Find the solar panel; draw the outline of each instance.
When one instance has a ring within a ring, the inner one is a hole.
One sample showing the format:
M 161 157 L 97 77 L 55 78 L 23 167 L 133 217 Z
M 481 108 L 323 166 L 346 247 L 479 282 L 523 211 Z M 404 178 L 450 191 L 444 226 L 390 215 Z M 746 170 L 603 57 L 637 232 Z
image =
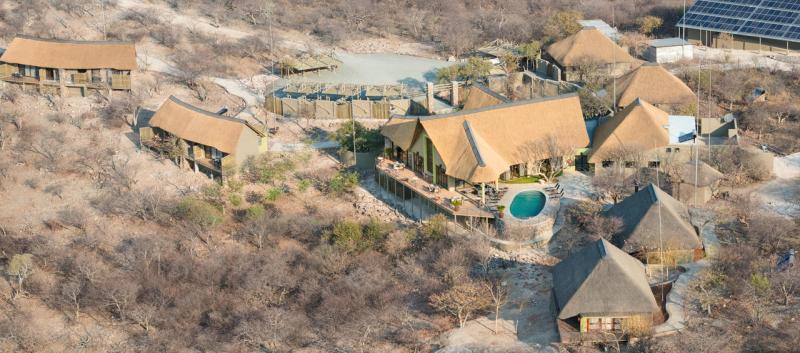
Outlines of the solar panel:
M 727 32 L 734 34 L 768 38 L 780 40 L 800 41 L 800 0 L 697 0 L 687 11 L 686 15 L 677 23 L 678 27 Z

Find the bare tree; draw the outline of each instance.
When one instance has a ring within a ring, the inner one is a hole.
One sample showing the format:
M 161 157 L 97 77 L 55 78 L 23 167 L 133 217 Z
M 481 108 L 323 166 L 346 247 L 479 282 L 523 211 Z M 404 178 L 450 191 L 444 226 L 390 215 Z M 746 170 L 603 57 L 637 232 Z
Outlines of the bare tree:
M 508 300 L 510 293 L 510 289 L 508 283 L 509 276 L 501 270 L 494 268 L 494 257 L 488 256 L 481 262 L 481 272 L 480 274 L 481 282 L 485 289 L 491 300 L 491 305 L 494 312 L 494 326 L 493 330 L 494 334 L 498 334 L 498 324 L 501 310 Z
M 549 134 L 542 141 L 534 141 L 521 146 L 518 152 L 527 161 L 527 174 L 539 176 L 549 182 L 553 182 L 554 178 L 561 174 L 566 166 L 565 160 L 571 157 L 575 152 L 575 147 L 568 141 L 563 141 L 553 134 Z
M 430 298 L 430 304 L 438 310 L 449 314 L 456 318 L 459 327 L 464 327 L 466 323 L 471 317 L 474 312 L 486 308 L 490 303 L 487 299 L 484 286 L 467 279 L 442 292 L 434 294 Z

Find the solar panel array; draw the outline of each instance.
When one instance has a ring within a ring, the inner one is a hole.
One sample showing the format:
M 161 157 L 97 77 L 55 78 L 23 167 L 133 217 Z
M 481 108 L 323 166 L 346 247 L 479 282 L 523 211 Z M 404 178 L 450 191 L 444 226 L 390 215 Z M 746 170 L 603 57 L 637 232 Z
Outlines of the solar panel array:
M 680 27 L 717 31 L 750 36 L 792 41 L 800 41 L 800 0 L 697 0 L 687 12 L 685 17 L 676 25 Z

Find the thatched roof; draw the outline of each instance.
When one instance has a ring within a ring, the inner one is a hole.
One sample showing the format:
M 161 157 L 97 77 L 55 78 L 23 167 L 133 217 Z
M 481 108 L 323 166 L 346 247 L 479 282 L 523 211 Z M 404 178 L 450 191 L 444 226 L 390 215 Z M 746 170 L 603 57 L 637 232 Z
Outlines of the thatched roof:
M 669 142 L 669 134 L 667 128 L 669 121 L 669 117 L 667 113 L 640 99 L 636 99 L 633 103 L 597 127 L 594 132 L 592 149 L 589 155 L 589 163 L 598 163 L 608 158 L 611 153 L 623 148 L 630 151 L 639 151 L 644 152 L 659 147 L 667 146 Z
M 570 67 L 579 65 L 586 62 L 590 62 L 596 64 L 635 63 L 637 60 L 597 29 L 592 27 L 587 27 L 568 37 L 550 45 L 545 51 L 563 67 Z
M 455 113 L 423 117 L 393 117 L 381 130 L 383 135 L 405 150 L 411 147 L 418 135 L 418 129 L 423 129 L 431 140 L 444 163 L 447 175 L 471 182 L 493 182 L 512 165 L 527 162 L 531 155 L 525 151 L 535 144 L 542 143 L 552 135 L 559 146 L 579 148 L 586 146 L 589 142 L 584 123 L 579 99 L 576 94 L 555 97 L 514 102 L 477 109 L 463 110 Z
M 230 154 L 235 153 L 242 134 L 248 129 L 261 136 L 264 135 L 244 120 L 224 116 L 198 108 L 181 101 L 172 95 L 158 109 L 149 122 L 150 126 L 159 128 L 182 139 L 213 147 L 223 152 Z
M 617 105 L 623 107 L 629 105 L 637 98 L 641 98 L 652 104 L 686 104 L 696 101 L 696 96 L 693 92 L 684 82 L 656 63 L 647 63 L 627 73 L 619 78 L 616 83 L 617 99 Z M 607 91 L 611 92 L 611 87 L 607 87 Z
M 688 210 L 686 206 L 654 185 L 649 185 L 615 205 L 605 213 L 607 217 L 620 217 L 623 222 L 623 229 L 612 238 L 613 243 L 628 253 L 643 251 L 668 250 L 683 250 L 702 249 L 702 244 L 694 228 L 690 223 Z
M 463 109 L 475 109 L 497 105 L 509 102 L 507 98 L 495 92 L 483 85 L 475 83 L 466 90 L 466 96 L 464 100 L 464 104 Z
M 702 187 L 711 185 L 724 176 L 723 174 L 707 164 L 701 161 L 695 165 L 695 160 L 691 160 L 682 166 L 680 172 L 680 176 L 683 183 L 694 185 L 695 181 L 695 176 L 697 176 L 697 186 Z
M 581 249 L 556 265 L 553 271 L 553 286 L 558 314 L 558 318 L 563 320 L 583 314 L 607 315 L 620 314 L 655 313 L 660 310 L 649 286 L 643 264 L 605 240 L 601 239 Z
M 450 114 L 420 118 L 420 123 L 432 142 L 444 162 L 447 175 L 472 182 L 486 182 L 495 181 L 509 166 L 529 161 L 531 156 L 525 151 L 535 144 L 544 143 L 551 135 L 561 147 L 581 148 L 589 144 L 579 99 L 576 94 L 562 96 L 533 100 L 520 101 L 472 110 L 464 110 Z
M 135 46 L 133 42 L 89 41 L 77 41 L 45 39 L 23 36 L 18 36 L 13 39 L 6 50 L 0 58 L 3 62 L 49 68 L 72 69 L 102 69 L 135 70 L 137 67 Z
M 393 116 L 381 129 L 381 133 L 399 147 L 404 150 L 410 149 L 418 134 L 419 123 L 417 117 L 409 118 L 401 116 Z

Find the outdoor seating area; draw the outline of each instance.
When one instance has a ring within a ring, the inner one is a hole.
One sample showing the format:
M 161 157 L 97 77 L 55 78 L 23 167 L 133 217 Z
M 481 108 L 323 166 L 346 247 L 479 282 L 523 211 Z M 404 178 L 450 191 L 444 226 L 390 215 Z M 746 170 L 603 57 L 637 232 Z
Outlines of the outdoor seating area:
M 510 189 L 506 186 L 502 186 L 496 187 L 488 183 L 485 187 L 485 201 L 486 199 L 485 207 L 492 212 L 496 211 L 500 201 Z M 481 186 L 479 185 L 465 184 L 465 186 L 461 188 L 457 188 L 456 191 L 460 193 L 473 202 L 480 205 L 481 199 Z
M 407 168 L 404 163 L 379 157 L 376 164 L 376 179 L 381 187 L 393 193 L 405 202 L 422 201 L 426 207 L 432 208 L 436 211 L 455 218 L 462 217 L 479 218 L 487 220 L 494 218 L 494 214 L 488 209 L 480 206 L 479 200 L 469 194 L 443 188 L 428 181 L 422 176 Z

